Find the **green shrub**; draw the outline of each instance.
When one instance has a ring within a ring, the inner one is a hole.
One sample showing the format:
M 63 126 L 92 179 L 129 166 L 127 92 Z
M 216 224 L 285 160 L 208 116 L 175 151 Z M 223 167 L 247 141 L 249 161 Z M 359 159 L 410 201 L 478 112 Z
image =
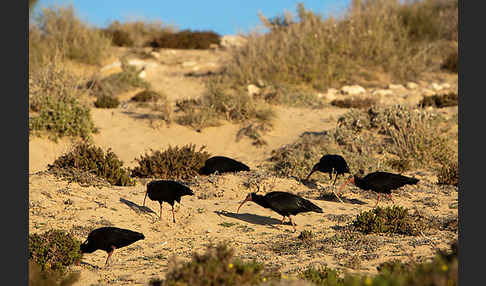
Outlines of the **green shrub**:
M 167 274 L 165 281 L 157 280 L 152 280 L 151 285 L 183 286 L 186 285 L 202 286 L 211 285 L 258 285 L 264 282 L 280 279 L 280 273 L 265 269 L 263 264 L 255 262 L 244 262 L 234 257 L 234 250 L 230 248 L 223 242 L 215 246 L 213 245 L 208 246 L 206 252 L 202 254 L 194 253 L 192 260 L 186 263 L 179 264 L 175 262 Z
M 458 51 L 456 50 L 452 52 L 445 58 L 445 59 L 442 65 L 441 64 L 441 68 L 449 71 L 454 73 L 458 73 L 458 67 L 459 69 L 458 63 L 459 59 L 458 58 Z
M 216 126 L 220 124 L 220 120 L 226 120 L 235 123 L 239 123 L 251 121 L 262 122 L 260 123 L 269 122 L 276 116 L 273 110 L 268 104 L 253 99 L 247 94 L 241 90 L 233 91 L 219 81 L 220 79 L 208 81 L 207 90 L 201 98 L 177 101 L 175 105 L 179 108 L 178 112 L 183 113 L 176 118 L 179 124 L 184 125 L 188 125 L 196 129 L 200 129 L 211 126 Z
M 140 47 L 148 45 L 152 40 L 167 33 L 173 33 L 175 29 L 171 26 L 165 25 L 160 21 L 134 21 L 120 22 L 115 20 L 102 32 L 111 37 L 113 44 L 118 46 L 135 47 Z
M 197 31 L 183 30 L 183 31 L 171 33 L 163 33 L 152 40 L 149 45 L 154 48 L 181 49 L 209 49 L 211 44 L 219 45 L 220 41 L 220 35 L 212 31 Z
M 343 99 L 336 99 L 332 101 L 331 100 L 331 105 L 336 106 L 342 108 L 359 108 L 363 109 L 368 108 L 376 104 L 377 100 L 375 98 L 367 97 L 353 97 L 349 98 L 350 97 Z
M 135 159 L 140 164 L 132 169 L 132 176 L 144 178 L 153 178 L 170 179 L 174 180 L 179 179 L 185 180 L 190 179 L 197 175 L 199 170 L 210 156 L 210 154 L 204 150 L 205 146 L 200 147 L 198 151 L 196 151 L 196 145 L 192 144 L 188 144 L 181 147 L 176 146 L 174 147 L 169 146 L 166 150 L 162 151 L 155 150 L 151 150 L 151 154 L 145 154 Z
M 458 94 L 453 92 L 445 94 L 438 95 L 426 96 L 425 96 L 418 105 L 422 107 L 431 106 L 439 108 L 451 106 L 457 106 L 458 104 Z
M 60 230 L 51 229 L 41 234 L 29 234 L 29 259 L 36 263 L 41 267 L 42 271 L 56 271 L 61 273 L 65 272 L 67 266 L 80 262 L 81 257 L 80 246 L 81 242 L 76 239 L 70 234 Z
M 80 272 L 72 273 L 64 275 L 56 271 L 43 271 L 40 265 L 36 263 L 29 259 L 29 286 L 59 286 L 57 285 L 67 286 L 72 285 L 78 281 L 80 276 Z
M 71 136 L 76 137 L 89 138 L 92 133 L 97 131 L 92 120 L 89 108 L 80 102 L 78 98 L 87 90 L 79 89 L 77 83 L 81 81 L 75 77 L 55 62 L 48 65 L 32 73 L 29 77 L 29 130 L 35 134 L 39 134 L 43 132 L 47 132 L 52 140 L 57 140 L 58 137 Z
M 411 215 L 408 213 L 408 209 L 398 206 L 384 208 L 378 207 L 368 211 L 360 213 L 353 222 L 353 225 L 356 230 L 366 234 L 371 233 L 399 234 L 410 235 L 417 235 L 426 228 L 425 221 L 423 217 L 416 215 Z
M 161 98 L 161 96 L 158 92 L 151 90 L 143 90 L 136 94 L 130 99 L 131 101 L 140 102 L 144 102 L 155 101 L 160 98 Z
M 137 66 L 129 65 L 126 58 L 123 57 L 120 59 L 122 68 L 122 72 L 112 74 L 104 78 L 100 79 L 94 79 L 88 82 L 88 86 L 91 90 L 91 94 L 97 97 L 100 97 L 104 95 L 112 96 L 116 96 L 120 93 L 126 92 L 131 90 L 135 88 L 142 88 L 146 89 L 150 88 L 150 83 L 139 77 L 139 73 L 143 70 L 137 70 Z
M 457 161 L 449 161 L 451 162 L 444 163 L 438 172 L 438 184 L 445 185 L 453 185 L 457 187 L 459 184 L 459 166 Z
M 33 19 L 29 32 L 29 65 L 36 69 L 52 61 L 56 58 L 66 59 L 70 59 L 89 64 L 100 64 L 108 55 L 111 44 L 110 39 L 97 30 L 80 21 L 76 15 L 73 6 L 70 5 L 66 7 L 53 7 L 42 9 L 42 12 Z
M 95 107 L 100 108 L 117 108 L 120 103 L 118 99 L 118 98 L 109 95 L 103 94 L 104 95 L 100 95 L 94 103 Z
M 441 286 L 458 285 L 458 264 L 457 241 L 451 244 L 452 251 L 438 251 L 430 262 L 418 263 L 403 263 L 396 260 L 383 263 L 378 267 L 378 274 L 373 276 L 345 273 L 341 273 L 327 267 L 315 268 L 309 268 L 299 274 L 299 278 L 310 282 L 314 285 L 321 286 L 379 286 L 388 285 L 399 286 L 414 285 L 419 286 L 434 285 Z
M 106 180 L 112 185 L 123 186 L 128 186 L 136 184 L 129 176 L 129 171 L 123 167 L 123 162 L 119 160 L 116 154 L 112 152 L 110 148 L 105 152 L 99 147 L 94 146 L 86 142 L 82 142 L 75 145 L 72 151 L 61 156 L 55 160 L 53 164 L 49 164 L 48 167 L 49 171 L 56 173 L 65 174 L 62 170 L 69 169 L 76 169 L 80 171 L 88 172 Z

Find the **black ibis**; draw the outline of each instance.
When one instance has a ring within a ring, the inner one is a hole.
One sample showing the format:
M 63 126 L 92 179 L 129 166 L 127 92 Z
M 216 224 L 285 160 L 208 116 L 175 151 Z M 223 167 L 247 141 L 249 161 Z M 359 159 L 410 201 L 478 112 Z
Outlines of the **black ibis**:
M 243 204 L 248 201 L 252 201 L 261 206 L 265 208 L 269 208 L 283 216 L 282 221 L 282 225 L 284 222 L 285 217 L 288 217 L 295 231 L 296 230 L 295 225 L 291 219 L 290 215 L 296 215 L 300 213 L 314 211 L 312 212 L 323 213 L 322 209 L 308 200 L 294 194 L 286 192 L 278 191 L 274 191 L 268 193 L 264 195 L 260 195 L 254 192 L 248 194 L 244 201 L 242 202 L 238 208 L 237 213 Z
M 137 241 L 146 238 L 142 233 L 133 231 L 131 230 L 114 227 L 102 227 L 94 230 L 90 232 L 85 242 L 83 242 L 80 246 L 81 253 L 92 253 L 97 250 L 103 250 L 107 252 L 108 256 L 105 263 L 105 267 L 107 265 L 115 249 L 124 247 L 129 245 Z
M 326 154 L 320 158 L 320 161 L 314 165 L 311 171 L 308 175 L 305 180 L 307 181 L 312 174 L 316 171 L 319 171 L 324 173 L 328 173 L 330 177 L 330 180 L 332 180 L 332 176 L 335 172 L 336 175 L 334 180 L 333 185 L 334 186 L 338 176 L 346 173 L 350 173 L 350 171 L 347 163 L 343 157 L 339 155 L 333 154 Z M 332 190 L 333 192 L 340 201 L 343 202 L 337 194 Z
M 160 209 L 159 220 L 161 220 L 162 208 L 162 202 L 168 202 L 172 207 L 173 221 L 175 224 L 174 205 L 175 201 L 180 202 L 182 196 L 189 195 L 195 195 L 190 188 L 182 184 L 175 181 L 169 180 L 155 180 L 148 183 L 146 193 L 144 199 L 143 205 L 145 206 L 145 200 L 147 196 L 154 201 L 158 201 L 160 205 Z
M 353 177 L 352 175 L 341 188 L 342 189 L 350 182 L 354 183 L 358 187 L 363 190 L 372 190 L 378 194 L 377 201 L 375 207 L 377 206 L 380 197 L 380 193 L 388 194 L 393 203 L 391 192 L 392 190 L 397 189 L 405 185 L 413 185 L 418 183 L 420 181 L 418 179 L 405 176 L 398 174 L 390 173 L 388 172 L 378 171 L 376 172 L 370 173 L 363 177 L 359 177 L 356 173 Z M 359 172 L 362 174 L 362 171 Z
M 229 172 L 250 171 L 249 167 L 243 163 L 228 157 L 222 156 L 215 156 L 206 160 L 205 164 L 198 172 L 203 175 L 208 175 L 216 172 L 222 173 Z

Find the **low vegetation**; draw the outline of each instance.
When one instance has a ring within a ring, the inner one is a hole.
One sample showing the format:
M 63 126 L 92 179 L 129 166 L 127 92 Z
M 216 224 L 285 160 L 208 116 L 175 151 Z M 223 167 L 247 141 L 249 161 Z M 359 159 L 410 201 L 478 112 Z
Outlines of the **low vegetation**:
M 457 153 L 450 145 L 450 138 L 445 135 L 439 126 L 444 119 L 433 111 L 417 110 L 403 106 L 397 105 L 388 107 L 382 107 L 374 106 L 366 110 L 353 109 L 337 119 L 337 127 L 331 130 L 318 133 L 303 134 L 296 142 L 272 151 L 269 161 L 274 163 L 269 168 L 278 175 L 302 178 L 309 173 L 313 165 L 318 162 L 323 153 L 340 154 L 345 158 L 353 173 L 360 169 L 364 170 L 366 173 L 378 170 L 386 171 L 422 168 L 433 170 L 456 157 Z M 315 174 L 317 179 L 323 175 Z
M 190 285 L 198 286 L 207 285 L 259 285 L 265 282 L 280 279 L 280 273 L 265 268 L 263 264 L 254 261 L 250 262 L 242 261 L 234 257 L 234 250 L 223 243 L 216 245 L 210 245 L 203 254 L 194 253 L 191 261 L 185 263 L 181 263 L 173 260 L 169 271 L 166 276 L 165 280 L 155 279 L 150 282 L 150 285 L 179 286 Z
M 421 286 L 430 285 L 445 286 L 454 285 L 458 285 L 458 246 L 457 242 L 451 243 L 451 251 L 438 251 L 432 261 L 428 262 L 418 263 L 414 262 L 410 263 L 403 263 L 399 261 L 391 261 L 381 264 L 378 268 L 378 274 L 373 276 L 366 275 L 348 274 L 349 273 L 342 274 L 334 270 L 327 267 L 315 268 L 308 268 L 298 276 L 300 279 L 308 281 L 317 286 L 363 286 L 394 285 L 398 286 L 413 285 Z
M 116 154 L 109 149 L 105 152 L 102 148 L 94 146 L 92 144 L 83 141 L 75 145 L 72 150 L 56 159 L 53 163 L 48 165 L 48 170 L 52 173 L 89 185 L 99 183 L 96 181 L 92 183 L 89 176 L 87 181 L 85 176 L 80 176 L 78 175 L 87 173 L 103 179 L 113 185 L 122 186 L 130 186 L 136 183 L 129 177 L 130 171 L 123 167 L 123 162 L 119 160 Z
M 153 48 L 180 49 L 209 49 L 212 44 L 219 46 L 220 42 L 220 35 L 212 31 L 198 31 L 184 30 L 179 32 L 167 33 L 163 33 L 154 38 L 149 44 Z
M 112 96 L 104 94 L 99 96 L 98 95 L 97 99 L 94 103 L 95 107 L 100 108 L 117 108 L 120 103 L 117 97 Z
M 458 160 L 455 161 L 445 162 L 439 170 L 438 173 L 438 184 L 443 185 L 452 185 L 457 187 L 459 184 L 459 165 L 457 161 Z
M 142 78 L 139 77 L 139 75 L 142 71 L 142 69 L 138 69 L 136 66 L 128 64 L 128 59 L 125 57 L 120 58 L 122 70 L 121 72 L 110 75 L 101 79 L 96 78 L 88 82 L 87 86 L 90 90 L 92 95 L 98 98 L 104 96 L 116 96 L 121 93 L 129 91 L 136 88 L 142 88 L 146 89 L 150 88 L 150 84 Z
M 273 85 L 282 84 L 299 85 L 303 84 L 321 90 L 331 87 L 339 87 L 344 84 L 372 82 L 377 79 L 379 74 L 384 75 L 391 81 L 402 82 L 415 79 L 424 71 L 438 69 L 445 43 L 457 41 L 458 21 L 458 0 L 439 1 L 435 0 L 415 1 L 378 1 L 355 0 L 340 20 L 330 16 L 325 19 L 320 15 L 306 9 L 302 3 L 297 6 L 298 22 L 289 13 L 279 20 L 270 20 L 260 14 L 260 19 L 270 32 L 265 34 L 253 33 L 248 36 L 248 44 L 234 51 L 232 60 L 225 71 L 227 81 L 242 86 L 263 81 Z
M 57 286 L 61 285 L 64 286 L 69 286 L 75 284 L 79 280 L 80 276 L 80 272 L 66 274 L 64 275 L 56 271 L 43 271 L 40 265 L 36 263 L 29 259 L 29 286 Z
M 175 103 L 178 108 L 175 112 L 182 113 L 175 119 L 179 124 L 191 126 L 195 129 L 200 129 L 211 126 L 219 126 L 221 120 L 226 120 L 235 123 L 251 122 L 268 123 L 274 118 L 275 114 L 271 107 L 263 101 L 259 101 L 252 98 L 245 92 L 241 90 L 236 91 L 230 89 L 216 80 L 208 82 L 207 92 L 199 99 L 180 100 Z
M 78 88 L 78 84 L 81 80 L 70 73 L 57 62 L 53 62 L 40 69 L 37 70 L 29 75 L 29 130 L 31 134 L 40 135 L 46 132 L 51 140 L 56 140 L 61 137 L 69 136 L 74 137 L 89 138 L 91 134 L 97 131 L 92 120 L 89 108 L 78 99 L 87 90 Z
M 136 102 L 140 103 L 141 102 L 148 102 L 155 101 L 161 97 L 160 93 L 157 92 L 152 90 L 147 89 L 142 91 L 141 91 L 134 95 L 130 100 Z
M 336 106 L 342 108 L 359 108 L 364 109 L 369 108 L 374 105 L 375 105 L 377 101 L 375 98 L 367 97 L 348 97 L 344 99 L 336 99 L 332 101 L 331 100 L 331 105 Z
M 188 144 L 181 147 L 177 146 L 174 147 L 170 146 L 164 151 L 155 150 L 151 150 L 150 154 L 147 153 L 135 159 L 138 163 L 138 166 L 134 167 L 131 172 L 133 176 L 144 178 L 153 178 L 177 180 L 179 179 L 184 180 L 191 179 L 198 174 L 199 169 L 203 166 L 205 162 L 211 155 L 205 150 L 205 146 L 200 147 L 198 151 L 195 144 Z
M 458 104 L 458 94 L 453 92 L 450 93 L 433 95 L 431 96 L 425 96 L 421 101 L 418 106 L 425 107 L 431 106 L 434 107 L 439 108 L 453 106 L 457 106 Z
M 360 213 L 353 222 L 353 225 L 356 230 L 366 234 L 373 233 L 395 234 L 414 235 L 418 235 L 427 227 L 425 219 L 419 215 L 413 215 L 408 213 L 408 209 L 398 206 L 382 208 L 383 207 L 377 207 L 371 210 Z
M 171 26 L 163 24 L 161 21 L 131 21 L 125 22 L 113 21 L 107 28 L 102 30 L 103 33 L 111 38 L 113 45 L 117 46 L 134 47 L 142 47 L 147 45 L 159 36 L 175 32 L 175 28 Z
M 55 60 L 74 60 L 82 63 L 99 65 L 108 56 L 111 43 L 110 39 L 97 30 L 90 27 L 79 19 L 76 15 L 73 7 L 71 5 L 64 7 L 55 7 L 45 8 L 37 15 L 32 15 L 29 27 L 29 71 L 37 70 L 43 66 Z
M 61 230 L 52 229 L 40 234 L 29 234 L 29 259 L 41 267 L 41 271 L 55 271 L 64 274 L 67 266 L 80 262 L 81 257 L 80 246 L 81 242 L 74 238 L 72 235 Z

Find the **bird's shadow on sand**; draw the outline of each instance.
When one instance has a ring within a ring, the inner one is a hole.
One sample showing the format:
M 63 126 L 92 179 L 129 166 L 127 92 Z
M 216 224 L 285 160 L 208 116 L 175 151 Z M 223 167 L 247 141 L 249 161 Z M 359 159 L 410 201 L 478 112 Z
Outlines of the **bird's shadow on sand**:
M 237 213 L 229 212 L 224 210 L 222 211 L 214 211 L 217 215 L 222 216 L 238 219 L 245 222 L 260 225 L 265 225 L 274 227 L 274 225 L 281 225 L 281 220 L 269 217 L 252 214 L 246 213 Z
M 120 198 L 120 202 L 124 203 L 137 213 L 151 213 L 156 214 L 154 211 L 149 208 L 145 206 L 142 206 L 130 201 L 123 198 Z
M 340 201 L 333 192 L 324 192 L 326 193 L 322 193 L 317 199 L 317 200 L 321 200 L 335 202 L 340 202 Z M 349 199 L 342 195 L 340 195 L 341 200 L 345 203 L 361 205 L 367 204 L 367 203 L 358 199 Z

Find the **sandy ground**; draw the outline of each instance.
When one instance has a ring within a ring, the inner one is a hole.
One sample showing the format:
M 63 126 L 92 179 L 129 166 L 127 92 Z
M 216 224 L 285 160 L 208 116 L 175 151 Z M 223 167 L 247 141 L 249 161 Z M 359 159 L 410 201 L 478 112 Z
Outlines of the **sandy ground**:
M 360 212 L 372 209 L 376 200 L 376 195 L 350 186 L 344 191 L 345 203 L 325 200 L 319 196 L 325 190 L 330 191 L 330 184 L 313 183 L 307 186 L 291 178 L 277 178 L 264 173 L 258 166 L 269 157 L 271 150 L 293 142 L 304 132 L 321 131 L 333 128 L 337 118 L 348 110 L 329 106 L 319 110 L 299 108 L 276 107 L 278 117 L 271 132 L 265 136 L 268 146 L 254 147 L 249 139 L 235 140 L 240 125 L 230 124 L 204 129 L 201 133 L 177 124 L 153 126 L 140 110 L 130 105 L 110 110 L 92 108 L 92 116 L 100 132 L 94 135 L 94 143 L 104 149 L 111 148 L 126 166 L 133 167 L 138 157 L 151 149 L 164 149 L 170 145 L 184 145 L 190 143 L 207 146 L 207 150 L 214 155 L 230 156 L 248 164 L 253 171 L 219 176 L 199 177 L 188 183 L 196 196 L 183 197 L 181 205 L 176 205 L 176 223 L 172 222 L 170 206 L 164 203 L 161 222 L 158 218 L 159 203 L 148 200 L 148 207 L 155 212 L 140 212 L 134 205 L 142 205 L 146 182 L 140 180 L 134 187 L 85 187 L 58 179 L 44 172 L 49 164 L 72 147 L 70 139 L 62 139 L 55 143 L 45 138 L 30 137 L 29 145 L 29 233 L 41 233 L 53 227 L 71 231 L 82 241 L 93 228 L 111 225 L 143 232 L 145 239 L 114 252 L 112 265 L 106 268 L 102 267 L 107 255 L 102 251 L 84 255 L 81 265 L 71 267 L 75 271 L 80 271 L 81 279 L 74 285 L 147 285 L 150 278 L 165 278 L 171 257 L 185 261 L 190 259 L 193 251 L 203 251 L 211 242 L 228 241 L 236 250 L 236 256 L 245 259 L 256 259 L 291 275 L 311 265 L 323 265 L 351 272 L 376 273 L 376 265 L 392 259 L 425 259 L 432 256 L 437 249 L 446 249 L 451 241 L 458 238 L 457 231 L 430 230 L 417 237 L 397 235 L 393 236 L 365 235 L 346 240 L 344 226 L 352 221 Z M 150 59 L 160 64 L 147 70 L 147 79 L 158 89 L 168 94 L 170 100 L 200 96 L 205 89 L 201 78 L 183 76 L 188 72 L 200 72 L 211 68 L 216 70 L 225 58 L 212 51 L 164 51 L 158 60 Z M 408 186 L 393 192 L 394 203 L 438 220 L 457 218 L 457 188 L 435 185 L 437 179 L 433 173 L 422 171 L 406 173 L 421 180 L 417 186 Z M 274 190 L 290 191 L 308 198 L 324 210 L 324 214 L 312 213 L 299 214 L 292 219 L 297 225 L 296 233 L 288 223 L 280 225 L 280 215 L 249 202 L 236 215 L 236 209 L 248 192 L 255 190 L 246 186 L 254 179 L 267 191 Z M 312 245 L 303 243 L 297 238 L 302 230 L 311 230 L 315 235 Z M 381 198 L 381 206 L 393 205 L 388 199 Z M 359 267 L 350 262 L 360 260 Z M 328 175 L 314 174 L 315 177 Z

